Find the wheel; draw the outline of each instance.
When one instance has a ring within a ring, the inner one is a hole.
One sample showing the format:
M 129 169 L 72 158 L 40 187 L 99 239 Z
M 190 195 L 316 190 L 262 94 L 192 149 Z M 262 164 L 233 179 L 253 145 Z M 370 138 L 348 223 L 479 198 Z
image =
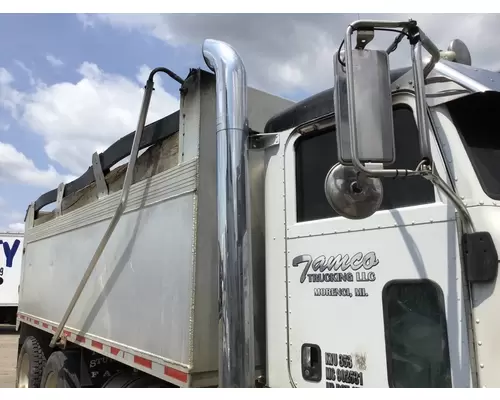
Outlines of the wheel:
M 16 373 L 16 388 L 39 388 L 44 368 L 46 364 L 46 360 L 41 345 L 35 337 L 29 335 L 25 340 L 21 348 L 17 362 Z
M 124 387 L 131 388 L 168 388 L 172 387 L 168 382 L 164 382 L 158 379 L 146 376 L 143 376 L 136 379 L 131 382 L 126 386 Z
M 45 388 L 77 388 L 81 387 L 79 379 L 80 365 L 79 352 L 72 352 L 54 351 L 48 359 L 43 372 L 41 380 L 40 387 Z
M 103 386 L 103 388 L 170 388 L 175 387 L 166 382 L 164 382 L 158 379 L 145 375 L 141 375 L 137 374 L 127 371 L 123 372 L 120 372 L 111 377 Z

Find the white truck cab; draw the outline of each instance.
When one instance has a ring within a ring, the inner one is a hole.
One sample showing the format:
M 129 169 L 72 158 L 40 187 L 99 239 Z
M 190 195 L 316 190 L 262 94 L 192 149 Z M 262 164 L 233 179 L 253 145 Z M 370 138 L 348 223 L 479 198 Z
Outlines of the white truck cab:
M 229 44 L 208 39 L 203 46 L 204 59 L 215 75 L 193 69 L 185 81 L 163 67 L 153 70 L 147 83 L 137 130 L 94 157 L 92 166 L 82 177 L 41 196 L 28 207 L 19 317 L 21 328 L 17 386 L 36 387 L 311 387 L 326 388 L 407 387 L 499 387 L 500 353 L 494 340 L 500 333 L 495 311 L 500 307 L 500 294 L 496 289 L 499 262 L 500 144 L 494 123 L 500 103 L 500 74 L 473 67 L 465 44 L 455 39 L 446 52 L 440 52 L 414 21 L 361 21 L 352 22 L 333 61 L 334 87 L 296 104 L 247 87 L 244 63 Z M 181 84 L 180 111 L 144 128 L 155 73 L 164 72 Z M 405 37 L 411 44 L 412 67 L 389 71 L 388 56 Z M 398 37 L 387 51 L 366 49 L 377 30 L 396 30 Z M 127 166 L 112 171 L 109 167 L 130 154 Z M 43 206 L 56 202 L 54 212 L 42 213 Z M 422 59 L 422 49 L 429 51 L 431 58 Z M 60 373 L 63 360 L 70 373 Z M 148 148 L 139 158 L 138 150 Z
M 336 93 L 324 92 L 295 109 L 308 110 L 303 120 L 294 112 L 280 114 L 268 123 L 268 131 L 290 129 L 279 133 L 279 146 L 269 158 L 266 191 L 267 306 L 270 342 L 280 342 L 286 337 L 287 349 L 268 360 L 288 360 L 280 367 L 268 367 L 271 386 L 290 380 L 298 386 L 315 387 L 320 382 L 327 387 L 458 387 L 500 385 L 496 372 L 500 362 L 495 339 L 500 325 L 493 316 L 499 304 L 500 294 L 495 290 L 500 242 L 500 175 L 498 171 L 500 144 L 494 123 L 496 113 L 500 108 L 500 74 L 449 61 L 430 61 L 433 67 L 425 78 L 425 113 L 419 117 L 419 89 L 424 89 L 423 78 L 410 68 L 398 70 L 384 76 L 383 54 L 358 48 L 348 52 L 353 69 L 343 78 L 341 68 L 336 69 Z M 354 135 L 358 135 L 358 149 L 366 161 L 386 158 L 393 174 L 357 167 L 362 163 L 342 161 L 343 151 L 355 153 Z M 395 25 L 358 20 L 358 41 L 373 33 L 373 28 Z M 392 105 L 393 137 L 383 129 L 384 102 Z M 438 180 L 412 171 L 425 157 Z M 283 273 L 270 265 L 285 265 L 285 286 L 278 290 Z M 390 82 L 390 89 L 372 80 L 375 75 Z M 311 113 L 315 101 L 324 107 L 316 116 Z M 460 41 L 451 44 L 463 55 L 466 50 Z M 427 119 L 425 136 L 419 126 L 420 117 Z M 367 130 L 353 133 L 353 115 L 358 118 L 357 130 Z M 436 47 L 426 38 L 422 41 L 433 51 Z M 281 175 L 284 184 L 275 185 Z M 286 335 L 280 329 L 287 325 Z
M 473 386 L 476 372 L 484 385 L 499 386 L 495 371 L 500 361 L 494 338 L 499 327 L 492 316 L 500 298 L 494 290 L 497 264 L 485 264 L 476 259 L 475 252 L 493 252 L 500 244 L 500 176 L 497 171 L 500 149 L 494 130 L 495 110 L 500 107 L 500 92 L 477 93 L 463 91 L 459 97 L 447 94 L 446 88 L 441 91 L 441 102 L 428 109 L 431 152 L 436 172 L 461 198 L 477 231 L 490 233 L 465 237 L 453 202 L 428 180 L 417 176 L 382 180 L 383 197 L 377 211 L 365 219 L 347 219 L 334 210 L 325 195 L 325 181 L 338 161 L 334 115 L 327 113 L 283 132 L 277 132 L 279 143 L 274 150 L 266 150 L 269 156 L 266 178 L 266 262 L 268 343 L 287 342 L 287 348 L 273 348 L 274 357 L 268 358 L 270 386 L 280 386 L 292 379 L 298 387 L 316 387 L 319 381 L 328 387 L 468 387 Z M 420 161 L 415 95 L 402 87 L 414 78 L 409 70 L 398 79 L 394 78 L 392 98 L 396 160 L 392 168 L 409 169 Z M 272 120 L 267 129 L 272 133 L 274 124 L 283 128 L 289 115 L 285 113 Z M 331 90 L 317 96 L 333 108 L 333 94 Z M 346 184 L 338 176 L 329 183 L 339 189 Z M 486 78 L 500 79 L 499 74 L 482 71 Z M 343 198 L 338 201 L 347 208 L 349 200 Z M 304 357 L 311 357 L 310 365 L 305 364 Z M 442 61 L 449 69 L 455 66 Z

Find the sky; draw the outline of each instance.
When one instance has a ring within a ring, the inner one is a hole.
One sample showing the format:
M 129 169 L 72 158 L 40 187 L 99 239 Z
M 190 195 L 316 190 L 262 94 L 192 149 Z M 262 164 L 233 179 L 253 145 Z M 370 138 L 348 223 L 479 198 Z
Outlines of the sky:
M 206 68 L 201 55 L 201 45 L 206 38 L 223 40 L 231 44 L 242 57 L 246 67 L 250 86 L 297 101 L 333 85 L 332 55 L 338 49 L 348 23 L 359 18 L 371 18 L 396 20 L 414 18 L 440 49 L 445 50 L 452 39 L 458 38 L 464 41 L 471 51 L 473 65 L 500 71 L 500 62 L 497 37 L 500 33 L 500 14 L 224 14 L 0 14 L 0 200 L 0 231 L 23 231 L 26 208 L 42 194 L 57 187 L 60 182 L 70 182 L 88 169 L 93 152 L 104 150 L 115 141 L 135 129 L 145 82 L 150 69 L 163 65 L 185 78 L 190 68 Z M 153 122 L 179 109 L 178 83 L 166 77 L 157 77 L 147 123 Z M 409 45 L 403 42 L 389 60 L 394 68 L 409 65 Z M 387 48 L 394 36 L 383 32 L 372 42 L 374 48 Z

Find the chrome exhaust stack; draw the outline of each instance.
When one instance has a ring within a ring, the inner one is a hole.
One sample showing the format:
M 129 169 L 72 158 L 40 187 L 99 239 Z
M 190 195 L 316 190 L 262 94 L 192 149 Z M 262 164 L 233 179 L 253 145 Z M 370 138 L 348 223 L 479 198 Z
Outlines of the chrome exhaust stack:
M 246 388 L 255 386 L 255 367 L 252 275 L 250 213 L 248 177 L 248 132 L 246 71 L 241 58 L 231 46 L 221 41 L 206 39 L 203 45 L 203 54 L 206 64 L 216 74 L 216 126 L 217 148 L 217 208 L 219 264 L 219 387 L 228 388 Z

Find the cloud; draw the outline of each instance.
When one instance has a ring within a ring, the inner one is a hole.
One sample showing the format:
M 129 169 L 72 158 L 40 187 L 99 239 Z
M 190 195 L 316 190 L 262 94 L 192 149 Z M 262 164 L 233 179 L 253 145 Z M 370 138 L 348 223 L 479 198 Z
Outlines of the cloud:
M 93 18 L 87 14 L 81 13 L 80 14 L 76 14 L 76 15 L 78 19 L 83 25 L 84 29 L 95 27 L 94 26 Z
M 333 86 L 333 56 L 345 34 L 348 24 L 357 19 L 358 14 L 152 14 L 94 14 L 79 18 L 88 26 L 97 27 L 98 23 L 110 24 L 115 28 L 141 32 L 157 38 L 175 47 L 195 47 L 199 53 L 204 39 L 209 38 L 227 41 L 240 53 L 246 65 L 250 85 L 272 92 L 288 93 L 301 90 L 311 93 Z M 406 20 L 412 17 L 442 50 L 446 48 L 452 39 L 459 38 L 465 42 L 471 51 L 474 65 L 489 68 L 499 68 L 495 40 L 484 40 L 500 35 L 500 14 L 361 14 L 359 18 L 372 19 Z M 391 67 L 399 67 L 410 64 L 408 42 L 401 44 L 396 52 L 391 55 Z M 386 49 L 395 37 L 392 33 L 381 32 L 377 34 L 372 47 Z
M 146 77 L 151 69 L 145 65 L 139 68 L 135 80 L 119 75 L 105 73 L 95 63 L 83 62 L 78 69 L 80 79 L 76 82 L 61 82 L 51 85 L 39 84 L 33 92 L 19 92 L 14 88 L 12 75 L 5 68 L 0 68 L 0 104 L 12 112 L 19 123 L 43 137 L 45 144 L 45 151 L 49 158 L 76 175 L 80 175 L 91 163 L 91 156 L 97 150 L 103 150 L 119 138 L 135 130 L 140 109 Z M 168 115 L 179 108 L 178 100 L 163 89 L 161 79 L 155 79 L 155 86 L 147 121 L 149 123 Z M 43 171 L 43 182 L 55 182 L 58 173 L 52 166 L 47 171 Z
M 13 118 L 17 118 L 18 114 L 17 110 L 19 106 L 23 101 L 24 95 L 11 86 L 14 80 L 13 76 L 9 71 L 4 68 L 0 67 L 0 105 L 5 109 L 10 112 Z
M 14 182 L 27 184 L 33 186 L 51 189 L 55 187 L 63 181 L 67 182 L 75 178 L 69 175 L 62 175 L 57 172 L 53 166 L 49 165 L 46 170 L 37 168 L 32 160 L 28 158 L 11 144 L 0 142 L 0 181 Z
M 46 59 L 52 66 L 56 67 L 60 67 L 64 65 L 64 62 L 58 58 L 50 54 L 48 54 L 46 55 Z
M 25 229 L 25 224 L 22 222 L 15 222 L 17 223 L 12 223 L 8 225 L 8 231 L 14 232 L 18 232 L 23 233 Z
M 34 77 L 32 70 L 27 67 L 24 63 L 18 60 L 15 60 L 15 64 L 21 69 L 28 75 L 29 82 L 32 86 L 36 84 L 37 83 Z
M 0 228 L 0 232 L 24 232 L 24 222 L 19 222 L 24 220 L 25 214 L 18 211 L 15 211 L 8 207 L 7 202 L 2 198 L 0 198 L 0 217 L 1 223 Z
M 67 176 L 59 174 L 53 166 L 49 165 L 46 170 L 37 168 L 33 161 L 25 156 L 22 152 L 18 151 L 13 145 L 4 142 L 0 142 L 0 181 L 22 183 L 38 187 L 49 188 L 56 186 L 62 181 L 72 180 L 72 176 Z M 20 118 L 19 108 L 23 105 L 28 95 L 20 92 L 11 86 L 14 81 L 12 74 L 4 68 L 0 68 L 0 106 L 2 106 L 10 112 L 14 118 Z M 3 130 L 8 130 L 9 126 L 2 126 Z

